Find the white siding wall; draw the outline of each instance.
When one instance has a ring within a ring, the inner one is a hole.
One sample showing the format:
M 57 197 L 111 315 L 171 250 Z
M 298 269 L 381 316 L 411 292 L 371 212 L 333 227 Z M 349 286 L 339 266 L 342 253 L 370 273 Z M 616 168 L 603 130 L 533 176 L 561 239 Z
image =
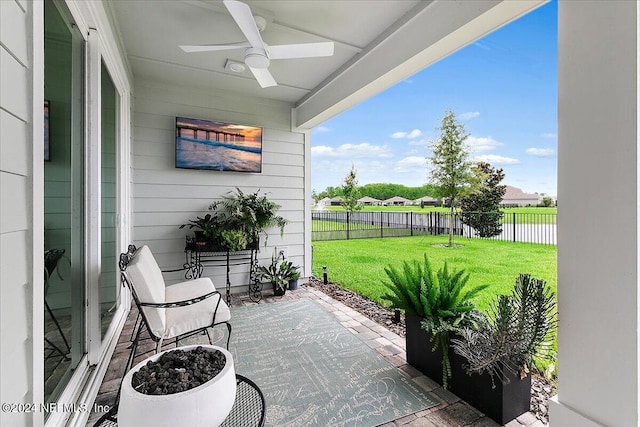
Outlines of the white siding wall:
M 300 266 L 305 266 L 304 227 L 305 165 L 304 133 L 291 132 L 291 104 L 263 99 L 248 98 L 228 93 L 204 93 L 198 90 L 139 80 L 135 82 L 134 102 L 133 171 L 133 207 L 134 241 L 137 245 L 148 244 L 162 268 L 178 268 L 184 263 L 185 236 L 190 231 L 177 228 L 187 220 L 203 213 L 211 202 L 237 187 L 246 192 L 260 190 L 267 193 L 269 198 L 282 206 L 279 213 L 290 221 L 282 239 L 277 229 L 269 230 L 268 247 L 261 241 L 260 264 L 269 262 L 275 246 L 286 246 L 288 258 Z M 262 174 L 175 169 L 175 116 L 226 122 L 263 127 L 263 161 Z M 206 268 L 204 275 L 211 277 L 219 288 L 224 285 L 224 268 Z M 247 268 L 239 267 L 231 279 L 232 286 L 247 283 Z M 310 272 L 305 271 L 302 276 L 308 276 Z
M 32 60 L 28 43 L 31 39 L 32 3 L 11 1 L 0 1 L 0 62 L 2 69 L 0 76 L 0 287 L 0 379 L 0 401 L 4 403 L 32 402 L 34 398 L 32 387 L 34 372 L 32 324 L 33 302 L 32 295 L 33 279 L 31 257 L 32 246 L 31 183 L 32 174 L 31 159 L 31 98 Z M 31 414 L 7 413 L 3 410 L 0 414 L 0 425 L 22 426 L 31 425 Z

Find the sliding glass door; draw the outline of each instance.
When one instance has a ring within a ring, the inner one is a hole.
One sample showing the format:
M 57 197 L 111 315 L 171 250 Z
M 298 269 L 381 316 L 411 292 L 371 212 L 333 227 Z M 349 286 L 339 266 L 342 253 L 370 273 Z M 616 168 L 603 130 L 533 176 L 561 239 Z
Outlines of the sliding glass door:
M 45 401 L 56 401 L 85 354 L 86 323 L 85 312 L 84 250 L 85 246 L 84 223 L 85 212 L 84 191 L 84 106 L 83 39 L 76 27 L 71 24 L 70 14 L 62 2 L 44 1 L 45 53 L 44 57 L 45 69 L 44 108 L 45 120 L 44 187 L 45 307 L 44 318 L 45 322 L 44 343 Z

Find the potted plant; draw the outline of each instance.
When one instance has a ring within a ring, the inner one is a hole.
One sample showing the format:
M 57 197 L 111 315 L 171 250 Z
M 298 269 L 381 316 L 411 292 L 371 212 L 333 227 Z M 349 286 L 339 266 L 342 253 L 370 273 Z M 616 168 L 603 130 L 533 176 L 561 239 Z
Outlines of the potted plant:
M 230 192 L 219 201 L 214 202 L 209 206 L 209 210 L 217 212 L 221 220 L 224 229 L 241 230 L 249 237 L 251 243 L 258 244 L 259 234 L 265 235 L 265 247 L 267 243 L 267 235 L 265 231 L 267 228 L 277 226 L 280 230 L 281 235 L 283 234 L 285 225 L 289 222 L 284 218 L 276 214 L 281 206 L 271 201 L 264 195 L 260 195 L 260 189 L 253 193 L 244 193 L 237 187 L 235 193 Z
M 528 410 L 530 406 L 531 382 L 529 372 L 534 356 L 539 355 L 551 340 L 551 335 L 555 329 L 557 317 L 555 297 L 544 280 L 533 278 L 527 274 L 521 274 L 517 277 L 511 296 L 499 295 L 491 308 L 489 316 L 481 314 L 477 323 L 472 327 L 464 327 L 459 330 L 456 338 L 451 340 L 457 365 L 461 365 L 467 375 L 455 375 L 452 380 L 452 390 L 460 397 L 499 423 L 505 424 Z
M 390 302 L 392 307 L 405 311 L 407 362 L 447 388 L 449 380 L 452 375 L 449 353 L 449 345 L 450 335 L 465 325 L 472 324 L 475 316 L 473 298 L 488 285 L 484 285 L 472 287 L 468 287 L 469 275 L 462 270 L 449 272 L 447 262 L 436 274 L 432 269 L 426 253 L 422 263 L 416 261 L 403 263 L 403 268 L 399 270 L 392 266 L 384 267 L 388 278 L 382 281 L 390 292 L 381 297 Z
M 274 226 L 280 227 L 281 236 L 288 221 L 276 213 L 281 206 L 269 200 L 265 195 L 260 195 L 258 191 L 246 194 L 237 188 L 236 192 L 227 194 L 223 198 L 210 204 L 208 214 L 189 220 L 187 224 L 182 224 L 179 228 L 195 229 L 195 238 L 187 238 L 188 242 L 208 251 L 229 251 L 234 252 L 249 249 L 258 249 L 260 233 L 266 235 L 265 229 Z M 265 247 L 267 242 L 265 237 Z
M 209 345 L 190 345 L 162 352 L 148 358 L 139 363 L 126 374 L 121 385 L 121 394 L 118 411 L 118 425 L 124 427 L 151 425 L 159 427 L 181 425 L 199 427 L 220 425 L 231 411 L 236 395 L 236 379 L 232 355 L 225 348 Z
M 290 281 L 298 279 L 300 275 L 299 272 L 299 266 L 294 266 L 292 262 L 286 261 L 281 254 L 275 255 L 275 253 L 272 257 L 271 263 L 267 266 L 260 266 L 257 275 L 259 279 L 267 279 L 272 283 L 274 295 L 281 296 L 285 294 Z
M 189 220 L 188 223 L 180 225 L 179 230 L 187 227 L 190 229 L 194 229 L 195 238 L 194 240 L 196 244 L 213 244 L 219 235 L 221 228 L 221 224 L 219 218 L 215 215 L 213 215 L 208 213 L 201 217 L 199 216 L 194 219 Z
M 300 272 L 300 266 L 295 266 L 292 262 L 288 262 L 287 274 L 285 275 L 288 282 L 288 290 L 296 290 L 298 287 L 298 281 L 301 275 Z

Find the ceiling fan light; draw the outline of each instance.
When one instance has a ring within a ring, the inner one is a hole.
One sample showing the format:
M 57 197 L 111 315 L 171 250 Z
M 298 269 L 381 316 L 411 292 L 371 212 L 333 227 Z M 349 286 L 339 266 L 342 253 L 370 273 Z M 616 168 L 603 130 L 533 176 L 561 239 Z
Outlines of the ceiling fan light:
M 246 65 L 243 63 L 235 61 L 229 60 L 228 59 L 225 65 L 225 69 L 234 73 L 242 73 L 246 71 Z
M 264 55 L 260 53 L 247 53 L 245 57 L 245 64 L 252 68 L 262 69 L 267 68 L 270 64 L 270 60 Z

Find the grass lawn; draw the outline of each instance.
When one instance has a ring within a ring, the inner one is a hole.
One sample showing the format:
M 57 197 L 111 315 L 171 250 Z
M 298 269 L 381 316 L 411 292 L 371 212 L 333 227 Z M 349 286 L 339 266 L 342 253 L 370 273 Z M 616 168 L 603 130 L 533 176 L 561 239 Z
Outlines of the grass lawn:
M 530 273 L 533 277 L 545 280 L 554 292 L 557 292 L 557 246 L 552 246 L 477 239 L 457 238 L 454 243 L 464 245 L 459 248 L 449 248 L 436 245 L 448 242 L 446 236 L 417 236 L 396 238 L 326 241 L 313 241 L 313 272 L 316 277 L 322 277 L 322 266 L 327 266 L 328 279 L 346 288 L 377 302 L 387 305 L 380 297 L 387 292 L 380 281 L 387 276 L 383 268 L 390 264 L 400 268 L 403 261 L 422 260 L 423 254 L 427 254 L 434 270 L 440 269 L 447 260 L 449 269 L 465 269 L 470 275 L 469 285 L 489 284 L 489 286 L 475 301 L 478 309 L 485 311 L 490 307 L 497 294 L 509 294 L 519 273 Z M 536 360 L 536 364 L 541 372 L 547 371 L 548 376 L 555 376 L 555 369 L 549 360 Z M 557 337 L 551 347 L 551 354 L 557 353 Z
M 380 297 L 386 292 L 380 280 L 387 277 L 383 268 L 390 264 L 400 268 L 402 261 L 421 260 L 425 252 L 429 258 L 432 266 L 436 270 L 443 266 L 446 259 L 450 269 L 464 269 L 471 275 L 469 284 L 488 284 L 489 286 L 478 298 L 476 305 L 481 309 L 488 309 L 496 294 L 509 294 L 518 273 L 529 273 L 534 277 L 546 280 L 553 291 L 557 290 L 557 247 L 553 246 L 475 239 L 457 238 L 454 243 L 464 245 L 460 248 L 448 248 L 435 245 L 447 242 L 447 236 L 416 236 L 410 237 L 313 242 L 313 272 L 318 277 L 322 277 L 322 266 L 327 266 L 328 276 L 330 280 L 373 300 L 384 304 Z

